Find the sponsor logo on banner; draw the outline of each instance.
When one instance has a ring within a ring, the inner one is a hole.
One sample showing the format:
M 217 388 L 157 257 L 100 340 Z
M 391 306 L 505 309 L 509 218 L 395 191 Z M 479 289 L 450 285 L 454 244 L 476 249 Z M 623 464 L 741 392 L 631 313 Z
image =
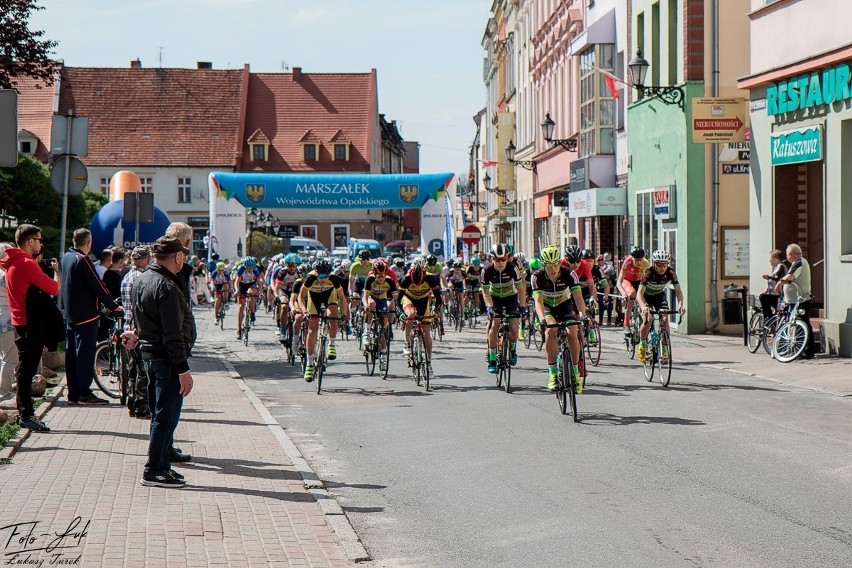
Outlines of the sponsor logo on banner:
M 399 195 L 401 200 L 405 203 L 412 203 L 417 200 L 419 192 L 419 185 L 399 185 Z
M 265 195 L 265 184 L 246 184 L 246 195 L 249 200 L 255 203 L 258 203 L 264 199 Z

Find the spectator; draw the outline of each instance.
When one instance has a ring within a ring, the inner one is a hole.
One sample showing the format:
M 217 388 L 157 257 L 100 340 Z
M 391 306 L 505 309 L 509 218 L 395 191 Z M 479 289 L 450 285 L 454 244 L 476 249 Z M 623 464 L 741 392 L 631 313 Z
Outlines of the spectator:
M 18 362 L 17 353 L 14 341 L 14 330 L 9 309 L 5 277 L 5 270 L 2 266 L 2 260 L 6 255 L 6 250 L 14 247 L 13 243 L 4 242 L 0 244 L 0 396 L 3 400 L 11 396 L 15 368 Z
M 102 279 L 104 275 L 111 265 L 112 263 L 112 258 L 113 250 L 109 248 L 102 251 L 99 256 L 99 263 L 95 267 L 98 277 Z
M 803 257 L 802 250 L 798 244 L 789 244 L 786 250 L 787 259 L 791 264 L 788 273 L 779 279 L 775 286 L 775 293 L 781 293 L 783 288 L 784 300 L 787 304 L 792 305 L 799 301 L 799 307 L 803 313 L 800 317 L 807 324 L 808 334 L 806 341 L 806 347 L 802 355 L 803 359 L 812 359 L 814 355 L 813 335 L 811 331 L 811 327 L 809 310 L 811 302 L 811 279 L 810 266 L 807 260 Z M 795 282 L 795 286 L 790 284 Z
M 184 291 L 185 281 L 179 274 L 186 265 L 189 249 L 183 246 L 177 237 L 165 236 L 158 239 L 153 248 L 156 261 L 135 280 L 132 293 L 133 315 L 143 359 L 152 387 L 149 387 L 149 402 L 152 415 L 148 458 L 141 481 L 142 485 L 164 487 L 184 487 L 184 477 L 172 469 L 174 433 L 179 421 L 183 397 L 190 395 L 193 381 L 188 362 L 196 331 L 188 299 Z
M 61 321 L 62 333 L 56 333 L 57 329 L 56 325 L 62 313 L 56 307 L 56 301 L 52 299 L 48 300 L 53 302 L 53 306 L 48 306 L 44 302 L 48 297 L 40 293 L 42 297 L 35 299 L 36 304 L 30 313 L 35 313 L 37 318 L 52 319 L 52 321 L 45 321 L 45 329 L 52 332 L 45 335 L 45 346 L 42 356 L 41 364 L 39 366 L 38 373 L 46 378 L 56 377 L 55 369 L 61 368 L 64 364 L 64 356 L 58 352 L 58 345 L 64 338 L 64 322 Z M 52 266 L 54 259 L 48 260 L 43 259 L 43 248 L 34 258 L 44 274 L 53 279 L 55 275 L 55 271 Z M 31 302 L 32 288 L 28 295 L 27 301 Z
M 166 230 L 165 236 L 172 236 L 176 237 L 184 248 L 189 249 L 192 236 L 192 229 L 188 224 L 180 222 L 174 222 L 169 225 Z M 183 281 L 183 285 L 182 290 L 191 306 L 193 305 L 191 291 L 191 283 L 193 268 L 188 262 L 189 257 L 185 257 L 184 262 L 179 274 Z
M 775 293 L 775 288 L 778 281 L 787 274 L 787 267 L 783 262 L 785 253 L 777 249 L 770 252 L 769 260 L 771 267 L 771 272 L 762 275 L 763 279 L 767 280 L 767 286 L 764 292 L 759 295 L 759 297 L 765 320 L 771 318 L 778 306 L 780 296 Z
M 75 230 L 72 239 L 73 245 L 63 256 L 61 260 L 62 279 L 65 283 L 62 290 L 61 301 L 67 322 L 66 375 L 68 390 L 67 398 L 69 405 L 85 405 L 106 404 L 107 401 L 94 395 L 91 388 L 94 377 L 94 362 L 98 328 L 102 305 L 115 314 L 121 313 L 121 308 L 109 293 L 98 276 L 94 265 L 88 255 L 92 245 L 91 232 L 83 227 Z
M 127 404 L 130 416 L 140 418 L 151 418 L 148 400 L 148 390 L 149 381 L 146 369 L 142 363 L 141 352 L 138 345 L 133 349 L 128 349 L 130 356 L 127 367 L 129 395 L 127 399 Z M 136 331 L 132 313 L 132 289 L 134 283 L 150 264 L 151 256 L 149 246 L 141 245 L 134 248 L 130 256 L 134 264 L 121 281 L 121 298 L 125 316 L 124 321 L 124 332 Z
M 110 296 L 120 304 L 121 296 L 121 283 L 123 275 L 125 254 L 122 249 L 118 248 L 108 249 L 111 253 L 111 261 L 101 278 Z M 113 323 L 112 319 L 102 315 L 100 319 L 98 335 L 98 342 L 108 339 L 112 331 Z
M 42 235 L 40 227 L 29 224 L 18 225 L 15 236 L 18 248 L 7 248 L 5 257 L 0 261 L 0 265 L 6 272 L 6 286 L 9 306 L 19 361 L 15 373 L 17 384 L 17 404 L 19 412 L 18 422 L 21 426 L 37 432 L 50 432 L 49 428 L 35 416 L 32 398 L 32 381 L 38 367 L 44 345 L 44 338 L 41 332 L 42 326 L 36 319 L 29 320 L 27 310 L 27 297 L 29 290 L 33 286 L 51 296 L 55 296 L 60 290 L 60 276 L 57 270 L 52 280 L 44 274 L 33 258 L 42 250 Z M 54 269 L 59 268 L 54 261 Z

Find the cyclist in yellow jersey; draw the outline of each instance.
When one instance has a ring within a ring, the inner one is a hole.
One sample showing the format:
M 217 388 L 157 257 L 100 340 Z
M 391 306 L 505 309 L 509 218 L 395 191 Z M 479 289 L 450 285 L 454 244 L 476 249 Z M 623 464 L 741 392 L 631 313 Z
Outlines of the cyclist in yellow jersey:
M 343 312 L 344 317 L 349 312 L 345 303 L 339 306 L 343 297 L 342 282 L 336 275 L 331 274 L 332 268 L 331 262 L 325 258 L 321 258 L 315 264 L 314 269 L 306 278 L 300 291 L 300 302 L 305 306 L 310 317 L 306 345 L 308 359 L 305 370 L 304 377 L 305 381 L 312 382 L 314 375 L 314 367 L 313 354 L 317 338 L 319 325 L 318 313 L 320 305 L 325 305 L 329 317 L 337 318 L 339 310 Z M 330 361 L 336 359 L 336 349 L 335 345 L 338 323 L 337 319 L 331 319 L 329 323 L 329 343 L 327 356 Z
M 405 337 L 404 355 L 410 355 L 411 329 L 414 315 L 426 318 L 422 323 L 424 330 L 424 345 L 428 353 L 431 354 L 432 348 L 432 340 L 429 332 L 431 324 L 430 299 L 438 289 L 439 285 L 437 277 L 433 275 L 427 275 L 424 268 L 416 263 L 407 273 L 399 284 L 402 308 L 406 316 L 403 325 Z
M 369 250 L 360 250 L 358 258 L 353 261 L 350 267 L 348 277 L 349 275 L 349 295 L 350 307 L 355 307 L 361 300 L 360 296 L 363 290 L 364 285 L 372 267 L 370 260 L 371 256 Z
M 439 284 L 434 294 L 435 300 L 436 317 L 438 321 L 440 334 L 444 336 L 443 313 L 443 299 L 442 288 L 443 290 L 442 276 L 444 269 L 443 265 L 437 261 L 436 255 L 432 254 L 427 256 L 424 269 L 427 276 L 434 276 Z

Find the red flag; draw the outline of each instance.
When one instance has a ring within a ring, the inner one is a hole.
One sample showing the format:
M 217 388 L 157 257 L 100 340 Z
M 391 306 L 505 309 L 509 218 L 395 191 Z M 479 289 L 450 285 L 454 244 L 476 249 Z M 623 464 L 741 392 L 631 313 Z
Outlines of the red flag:
M 604 79 L 607 87 L 612 97 L 616 99 L 620 98 L 615 82 L 614 78 L 608 74 L 604 74 Z
M 497 166 L 498 162 L 497 161 L 483 160 L 482 161 L 483 167 Z

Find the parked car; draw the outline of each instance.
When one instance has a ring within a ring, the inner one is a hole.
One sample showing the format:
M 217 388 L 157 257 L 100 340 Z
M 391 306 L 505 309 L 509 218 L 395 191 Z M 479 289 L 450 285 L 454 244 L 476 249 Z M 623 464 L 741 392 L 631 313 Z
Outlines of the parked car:
M 411 249 L 411 240 L 399 240 L 397 241 L 390 241 L 385 244 L 382 251 L 382 256 L 388 258 L 397 257 L 395 256 L 404 257 Z

